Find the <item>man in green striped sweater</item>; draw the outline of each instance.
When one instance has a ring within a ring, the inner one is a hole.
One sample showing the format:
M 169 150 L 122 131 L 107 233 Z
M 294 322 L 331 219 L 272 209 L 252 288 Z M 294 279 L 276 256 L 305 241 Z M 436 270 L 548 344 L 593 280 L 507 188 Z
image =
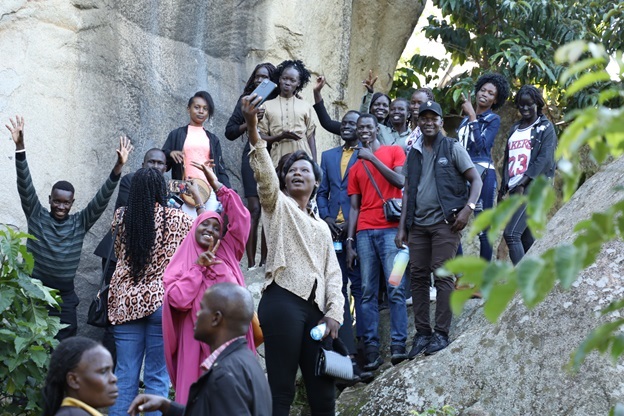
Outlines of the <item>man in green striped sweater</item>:
M 35 236 L 37 240 L 28 239 L 27 247 L 35 259 L 32 277 L 41 280 L 46 286 L 59 290 L 62 301 L 60 314 L 55 308 L 50 311 L 51 315 L 60 316 L 60 322 L 69 325 L 56 335 L 59 340 L 75 335 L 77 331 L 77 318 L 76 311 L 79 300 L 74 290 L 74 281 L 79 262 L 85 235 L 104 212 L 118 182 L 124 165 L 132 148 L 129 139 L 122 136 L 114 168 L 106 181 L 85 209 L 73 214 L 69 214 L 74 201 L 74 188 L 68 181 L 59 181 L 53 187 L 49 197 L 50 211 L 44 208 L 36 194 L 27 162 L 24 144 L 24 118 L 17 116 L 15 120 L 10 119 L 11 126 L 7 125 L 16 146 L 16 156 L 17 186 L 23 210 L 27 219 L 28 232 Z

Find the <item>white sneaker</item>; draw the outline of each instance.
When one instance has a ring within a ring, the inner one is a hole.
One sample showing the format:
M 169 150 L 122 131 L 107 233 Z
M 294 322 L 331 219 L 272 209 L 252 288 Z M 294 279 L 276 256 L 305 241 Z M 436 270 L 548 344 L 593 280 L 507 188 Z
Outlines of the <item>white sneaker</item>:
M 430 289 L 430 302 L 435 302 L 437 297 L 437 291 L 435 287 L 433 286 L 431 286 Z
M 406 306 L 412 306 L 413 304 L 413 300 L 411 295 L 410 297 L 406 299 L 405 304 L 406 302 Z

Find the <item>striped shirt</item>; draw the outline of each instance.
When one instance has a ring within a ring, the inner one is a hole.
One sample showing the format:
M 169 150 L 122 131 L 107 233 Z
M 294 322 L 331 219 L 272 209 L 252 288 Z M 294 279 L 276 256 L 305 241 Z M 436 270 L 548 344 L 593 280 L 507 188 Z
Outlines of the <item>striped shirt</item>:
M 53 218 L 50 212 L 42 206 L 35 192 L 26 158 L 25 153 L 16 153 L 17 186 L 23 210 L 27 219 L 28 233 L 32 234 L 38 240 L 28 239 L 27 244 L 27 250 L 33 254 L 34 262 L 32 277 L 40 280 L 47 286 L 59 290 L 62 294 L 73 293 L 75 275 L 79 264 L 81 251 L 86 233 L 95 223 L 104 212 L 117 184 L 120 176 L 112 173 L 85 209 L 70 215 L 64 221 L 59 221 Z

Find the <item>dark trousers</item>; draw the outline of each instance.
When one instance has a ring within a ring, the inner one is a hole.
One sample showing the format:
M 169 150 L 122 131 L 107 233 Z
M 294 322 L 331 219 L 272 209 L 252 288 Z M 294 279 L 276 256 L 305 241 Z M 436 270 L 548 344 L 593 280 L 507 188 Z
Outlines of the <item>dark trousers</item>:
M 455 257 L 461 238 L 461 233 L 455 233 L 451 231 L 451 225 L 442 222 L 431 226 L 423 226 L 413 225 L 409 231 L 408 241 L 410 260 L 411 289 L 412 293 L 415 327 L 418 334 L 431 335 L 429 290 L 430 286 L 430 275 L 446 261 Z M 434 282 L 437 292 L 434 330 L 448 336 L 452 318 L 452 312 L 450 306 L 450 296 L 454 289 L 454 277 L 440 277 L 436 276 Z
M 527 221 L 526 204 L 524 204 L 515 212 L 504 230 L 503 235 L 509 249 L 509 255 L 512 262 L 515 266 L 524 256 L 527 250 L 529 250 L 533 243 L 534 239 L 527 226 Z
M 258 309 L 259 318 L 264 337 L 265 359 L 272 399 L 274 416 L 288 416 L 290 408 L 295 396 L 295 381 L 298 367 L 300 368 L 305 386 L 312 415 L 335 415 L 335 385 L 332 379 L 315 376 L 315 364 L 320 344 L 311 338 L 310 331 L 323 316 L 315 303 L 303 299 L 273 283 L 263 293 Z
M 60 341 L 73 336 L 77 335 L 77 307 L 79 303 L 79 299 L 73 290 L 70 292 L 61 292 L 60 296 L 62 300 L 60 313 L 56 308 L 49 308 L 49 316 L 56 316 L 60 318 L 60 323 L 68 325 L 68 326 L 60 330 L 57 334 L 55 338 Z

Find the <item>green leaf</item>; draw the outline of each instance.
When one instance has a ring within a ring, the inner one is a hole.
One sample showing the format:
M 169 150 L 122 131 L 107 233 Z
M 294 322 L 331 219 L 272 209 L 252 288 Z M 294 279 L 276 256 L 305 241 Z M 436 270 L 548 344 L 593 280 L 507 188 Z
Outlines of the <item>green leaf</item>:
M 610 75 L 606 71 L 602 70 L 600 71 L 587 73 L 579 77 L 579 79 L 572 83 L 566 92 L 566 97 L 570 97 L 582 90 L 590 86 L 599 82 L 606 82 L 610 80 Z
M 530 308 L 535 306 L 541 295 L 538 290 L 538 280 L 541 276 L 541 272 L 545 266 L 544 260 L 540 258 L 525 256 L 516 267 L 517 283 L 525 303 Z
M 15 345 L 15 350 L 16 354 L 20 354 L 25 347 L 30 343 L 30 339 L 20 337 L 16 337 L 14 341 Z
M 526 201 L 526 196 L 514 195 L 499 204 L 496 208 L 490 210 L 486 210 L 477 217 L 474 222 L 469 233 L 469 238 L 473 238 L 480 232 L 484 230 L 489 226 L 490 227 L 487 233 L 490 244 L 494 244 L 498 236 L 502 231 L 518 208 Z
M 569 289 L 577 278 L 578 274 L 582 269 L 583 261 L 585 257 L 584 247 L 582 248 L 578 248 L 573 245 L 568 244 L 564 244 L 555 248 L 554 259 L 555 263 L 554 265 L 557 278 L 564 289 Z
M 572 77 L 588 69 L 589 68 L 603 64 L 607 63 L 604 57 L 600 57 L 598 58 L 588 58 L 574 64 L 564 71 L 560 78 L 560 82 L 563 86 Z
M 455 315 L 459 315 L 462 311 L 465 304 L 467 300 L 471 298 L 474 292 L 468 289 L 463 289 L 461 290 L 454 290 L 451 296 L 450 302 L 452 311 Z
M 516 293 L 517 287 L 516 279 L 510 276 L 506 282 L 495 285 L 492 289 L 484 305 L 484 316 L 491 322 L 495 322 L 505 309 Z
M 554 190 L 549 180 L 543 176 L 539 176 L 530 185 L 529 190 L 527 207 L 528 217 L 528 224 L 532 233 L 534 233 L 535 237 L 540 238 L 548 220 L 548 215 L 554 204 L 556 199 Z

